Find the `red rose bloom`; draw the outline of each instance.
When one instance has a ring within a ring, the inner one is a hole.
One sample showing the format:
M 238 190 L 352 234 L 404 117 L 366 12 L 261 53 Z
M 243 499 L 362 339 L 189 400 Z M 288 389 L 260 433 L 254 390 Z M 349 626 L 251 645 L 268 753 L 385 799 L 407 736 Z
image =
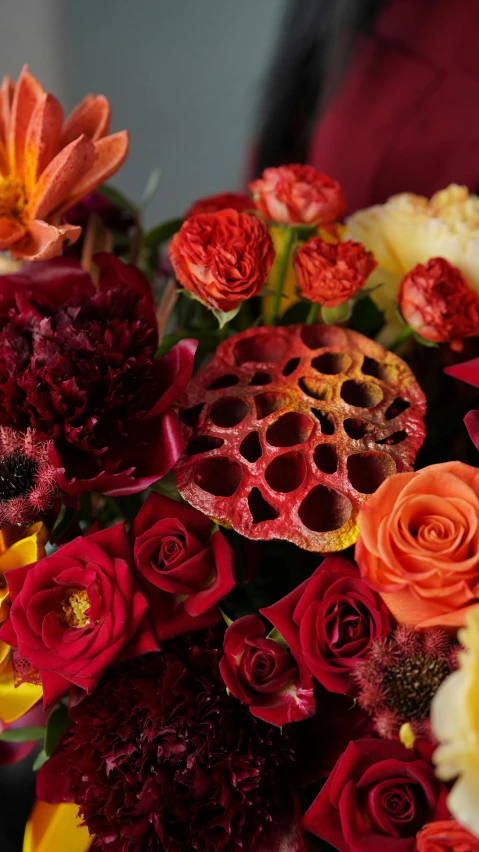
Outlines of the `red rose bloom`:
M 378 595 L 368 587 L 360 577 L 357 568 L 343 557 L 327 557 L 310 578 L 305 581 L 288 595 L 271 606 L 260 610 L 279 631 L 294 653 L 301 653 L 313 676 L 331 692 L 354 692 L 356 688 L 353 674 L 356 663 L 367 655 L 374 640 L 386 637 L 391 630 L 387 608 Z
M 209 213 L 214 213 L 227 208 L 242 212 L 253 209 L 253 201 L 249 195 L 231 192 L 227 192 L 209 196 L 198 200 L 192 205 L 186 213 L 184 218 L 187 219 L 200 214 Z
M 315 800 L 303 817 L 303 828 L 329 843 L 340 852 L 387 852 L 414 852 L 416 848 L 416 834 L 426 822 L 448 817 L 446 802 L 447 787 L 436 779 L 432 766 L 418 749 L 407 749 L 398 742 L 370 739 L 363 739 L 350 743 Z
M 198 215 L 185 221 L 180 230 L 172 239 L 169 249 L 170 258 L 177 278 L 181 285 L 191 292 L 209 308 L 227 312 L 239 306 L 241 302 L 258 294 L 263 287 L 274 259 L 273 243 L 264 223 L 256 216 L 226 208 L 215 213 Z
M 45 704 L 50 704 L 73 684 L 90 693 L 105 670 L 117 659 L 129 659 L 158 648 L 150 622 L 146 616 L 147 602 L 133 578 L 131 549 L 123 523 L 86 537 L 79 537 L 33 565 L 10 570 L 5 574 L 11 599 L 10 615 L 0 630 L 0 639 L 18 650 L 19 654 L 40 671 Z
M 56 468 L 60 487 L 74 496 L 91 489 L 109 494 L 126 494 L 142 490 L 170 470 L 183 448 L 180 424 L 171 406 L 186 388 L 193 368 L 194 341 L 181 341 L 165 357 L 155 360 L 157 328 L 153 296 L 149 281 L 134 267 L 125 265 L 112 255 L 102 254 L 95 259 L 100 271 L 98 289 L 75 260 L 66 259 L 36 264 L 15 275 L 0 277 L 0 424 L 24 430 L 31 427 L 37 440 L 52 441 L 49 456 Z
M 300 294 L 306 299 L 319 303 L 328 308 L 337 306 L 347 301 L 364 286 L 368 277 L 377 265 L 374 255 L 365 249 L 361 243 L 349 241 L 330 244 L 318 237 L 312 237 L 305 244 L 300 246 L 294 258 L 294 262 Z
M 292 164 L 264 170 L 262 177 L 249 185 L 256 206 L 267 219 L 280 224 L 299 224 L 326 225 L 338 218 L 345 208 L 345 200 L 339 183 L 309 165 Z
M 265 637 L 265 627 L 260 618 L 254 615 L 247 615 L 233 622 L 226 631 L 224 639 L 224 654 L 220 662 L 220 671 L 224 681 L 231 694 L 250 707 L 251 713 L 258 718 L 280 727 L 291 722 L 296 722 L 313 715 L 315 711 L 315 704 L 312 679 L 301 658 L 295 659 L 281 643 Z
M 461 350 L 463 338 L 473 336 L 479 333 L 479 297 L 468 285 L 466 280 L 460 271 L 443 258 L 432 258 L 427 263 L 416 265 L 402 280 L 398 298 L 400 311 L 406 322 L 424 339 L 434 342 L 448 342 L 455 348 Z
M 471 834 L 455 820 L 450 819 L 431 823 L 425 826 L 419 833 L 417 837 L 417 852 L 479 852 L 479 839 Z
M 210 535 L 211 521 L 196 509 L 169 499 L 153 492 L 147 499 L 134 521 L 131 532 L 133 542 L 135 567 L 138 578 L 149 603 L 149 611 L 159 642 L 190 630 L 197 630 L 215 623 L 222 617 L 217 604 L 234 587 L 234 552 L 220 530 Z

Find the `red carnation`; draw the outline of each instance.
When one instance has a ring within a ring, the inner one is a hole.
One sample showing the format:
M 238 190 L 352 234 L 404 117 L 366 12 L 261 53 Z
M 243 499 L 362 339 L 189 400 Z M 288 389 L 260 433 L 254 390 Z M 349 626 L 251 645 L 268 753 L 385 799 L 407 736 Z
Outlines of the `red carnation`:
M 327 557 L 311 577 L 278 602 L 260 611 L 273 623 L 293 651 L 302 655 L 312 674 L 331 692 L 355 692 L 353 674 L 356 663 L 367 655 L 374 640 L 385 637 L 390 633 L 391 627 L 387 608 L 378 594 L 371 590 L 360 577 L 357 568 L 342 557 Z
M 312 679 L 300 656 L 296 660 L 281 643 L 270 638 L 265 638 L 265 627 L 260 618 L 254 615 L 241 617 L 231 624 L 226 631 L 224 639 L 224 654 L 220 662 L 220 671 L 226 686 L 234 696 L 249 706 L 253 715 L 274 725 L 280 726 L 301 720 L 313 715 L 315 711 L 315 704 Z
M 319 237 L 312 237 L 305 244 L 300 246 L 294 258 L 294 263 L 299 289 L 303 298 L 319 303 L 328 308 L 336 307 L 349 299 L 364 286 L 368 277 L 377 265 L 376 261 L 372 253 L 366 250 L 362 244 L 350 240 L 345 242 L 327 243 Z
M 74 496 L 91 489 L 109 494 L 126 494 L 142 490 L 171 469 L 183 447 L 180 424 L 171 406 L 186 388 L 193 368 L 194 341 L 181 341 L 165 357 L 155 360 L 157 328 L 152 290 L 146 278 L 134 267 L 125 265 L 112 255 L 102 254 L 95 259 L 100 271 L 98 288 L 74 260 L 67 259 L 35 264 L 13 276 L 0 276 L 0 423 L 23 430 L 31 426 L 36 440 L 51 441 L 50 460 L 57 469 L 59 486 Z
M 306 830 L 329 843 L 340 852 L 369 852 L 373 850 L 396 850 L 400 852 L 414 852 L 416 848 L 416 833 L 428 822 L 445 818 L 449 815 L 446 804 L 447 788 L 437 780 L 429 760 L 433 748 L 407 749 L 399 743 L 386 740 L 363 739 L 351 743 L 337 763 L 321 791 L 302 819 Z
M 262 177 L 249 185 L 256 206 L 267 219 L 280 224 L 299 224 L 326 225 L 338 218 L 345 208 L 345 200 L 339 183 L 309 165 L 292 164 L 264 170 Z
M 73 684 L 90 693 L 105 670 L 117 659 L 130 659 L 147 652 L 157 650 L 157 644 L 147 615 L 147 602 L 133 578 L 131 549 L 123 523 L 86 537 L 79 537 L 33 565 L 10 570 L 5 574 L 11 599 L 10 615 L 0 630 L 0 640 L 12 646 L 40 672 L 46 706 L 61 695 Z
M 258 294 L 263 287 L 274 259 L 274 250 L 272 240 L 264 223 L 256 216 L 230 209 L 226 209 L 213 213 L 205 213 L 186 220 L 178 233 L 174 236 L 169 249 L 170 258 L 177 278 L 181 285 L 191 292 L 209 308 L 227 312 L 239 306 L 241 302 Z
M 37 786 L 38 798 L 53 802 L 74 801 L 91 834 L 96 836 L 95 848 L 120 852 L 194 852 L 306 852 L 307 846 L 296 822 L 294 802 L 290 791 L 289 772 L 293 757 L 286 734 L 258 720 L 224 690 L 218 668 L 220 654 L 212 637 L 197 633 L 165 644 L 160 652 L 111 669 L 92 695 L 69 710 L 72 723 L 55 755 L 39 771 Z
M 153 492 L 147 499 L 134 521 L 131 532 L 133 542 L 135 568 L 139 581 L 148 600 L 150 614 L 159 642 L 190 630 L 197 630 L 216 623 L 222 616 L 217 604 L 234 586 L 234 553 L 223 534 L 219 530 L 210 536 L 211 521 L 196 509 L 169 499 Z
M 242 212 L 250 210 L 254 207 L 252 199 L 249 195 L 231 192 L 227 192 L 213 195 L 197 200 L 189 209 L 185 214 L 184 218 L 187 219 L 197 215 L 206 213 L 211 214 L 227 208 Z
M 399 293 L 399 307 L 404 319 L 418 335 L 432 342 L 448 342 L 456 350 L 461 351 L 463 338 L 474 336 L 479 333 L 479 297 L 468 285 L 460 270 L 452 266 L 446 259 L 438 257 L 430 260 L 424 264 L 418 264 L 406 275 L 402 281 Z

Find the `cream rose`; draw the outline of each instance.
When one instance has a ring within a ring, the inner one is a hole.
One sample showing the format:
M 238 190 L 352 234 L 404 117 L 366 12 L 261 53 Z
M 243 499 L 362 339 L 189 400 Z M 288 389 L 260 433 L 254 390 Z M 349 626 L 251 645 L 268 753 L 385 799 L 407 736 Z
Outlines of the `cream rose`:
M 439 688 L 432 702 L 431 719 L 434 732 L 440 743 L 434 754 L 437 775 L 443 780 L 450 780 L 458 777 L 448 798 L 448 805 L 452 814 L 475 835 L 479 837 L 479 607 L 474 607 L 468 614 L 465 628 L 459 632 L 459 638 L 465 648 L 459 655 L 460 668 L 449 676 Z

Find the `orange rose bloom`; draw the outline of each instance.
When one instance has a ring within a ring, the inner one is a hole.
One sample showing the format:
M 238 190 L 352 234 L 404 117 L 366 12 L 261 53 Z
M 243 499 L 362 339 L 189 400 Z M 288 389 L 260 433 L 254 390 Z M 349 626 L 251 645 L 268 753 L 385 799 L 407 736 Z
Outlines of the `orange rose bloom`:
M 336 307 L 347 301 L 364 286 L 368 277 L 377 265 L 376 261 L 372 253 L 367 251 L 362 244 L 350 240 L 336 243 L 328 243 L 318 236 L 311 238 L 297 250 L 294 261 L 299 290 L 303 298 L 320 303 L 327 308 Z
M 414 473 L 400 473 L 387 478 L 361 509 L 359 516 L 359 537 L 356 547 L 356 559 L 362 575 L 379 593 L 398 622 L 413 628 L 448 627 L 456 628 L 463 625 L 468 608 L 479 601 L 479 470 L 459 462 L 450 462 L 430 466 Z
M 290 164 L 278 167 L 266 168 L 260 179 L 248 184 L 256 206 L 266 219 L 281 224 L 298 224 L 325 225 L 335 221 L 345 208 L 345 200 L 339 183 L 309 165 Z
M 472 835 L 455 820 L 451 819 L 431 823 L 426 825 L 417 835 L 417 852 L 479 852 L 479 839 Z

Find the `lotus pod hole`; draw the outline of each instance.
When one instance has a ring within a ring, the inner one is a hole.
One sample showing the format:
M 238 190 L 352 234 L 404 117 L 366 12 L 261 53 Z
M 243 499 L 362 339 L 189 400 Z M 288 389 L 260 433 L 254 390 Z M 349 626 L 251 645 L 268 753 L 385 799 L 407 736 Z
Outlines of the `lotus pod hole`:
M 249 329 L 220 343 L 213 360 L 195 376 L 177 407 L 183 424 L 186 449 L 174 469 L 181 497 L 210 517 L 251 539 L 285 539 L 314 552 L 330 552 L 344 549 L 357 540 L 359 509 L 386 478 L 392 474 L 411 470 L 424 437 L 425 398 L 409 367 L 400 358 L 369 339 L 348 329 L 319 325 L 294 325 L 286 327 Z

